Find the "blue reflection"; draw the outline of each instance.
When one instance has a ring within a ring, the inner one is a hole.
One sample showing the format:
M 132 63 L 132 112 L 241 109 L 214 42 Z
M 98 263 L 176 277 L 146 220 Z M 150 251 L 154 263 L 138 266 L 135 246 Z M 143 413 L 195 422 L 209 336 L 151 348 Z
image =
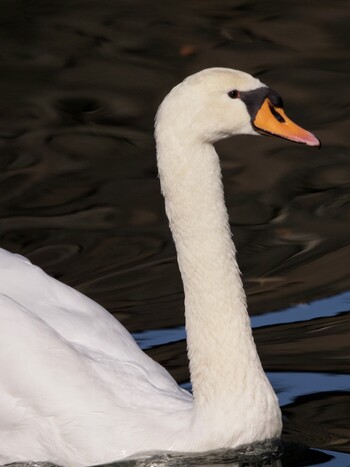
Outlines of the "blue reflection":
M 267 375 L 278 396 L 281 406 L 291 403 L 299 396 L 313 394 L 320 392 L 337 391 L 346 391 L 350 390 L 350 379 L 348 375 L 331 374 L 307 372 L 268 372 Z
M 320 317 L 327 317 L 334 316 L 340 312 L 348 311 L 350 303 L 350 291 L 335 296 L 315 301 L 308 304 L 301 304 L 278 311 L 251 317 L 252 328 L 255 328 L 275 324 L 280 324 L 305 321 Z M 178 327 L 148 330 L 135 333 L 132 334 L 139 345 L 144 351 L 155 346 L 183 340 L 186 338 L 185 326 L 178 326 Z
M 146 350 L 155 346 L 180 341 L 186 338 L 185 326 L 180 326 L 178 327 L 149 330 L 136 333 L 133 333 L 133 336 L 142 350 Z
M 326 464 L 316 464 L 319 465 L 323 465 L 329 467 L 344 467 L 349 466 L 349 454 L 340 452 L 337 452 L 325 450 L 318 450 L 325 453 L 333 457 L 333 458 L 329 460 Z
M 268 325 L 307 321 L 319 317 L 327 317 L 334 316 L 340 312 L 349 310 L 350 300 L 350 291 L 335 296 L 315 301 L 308 304 L 301 304 L 281 310 L 276 312 L 272 312 L 261 315 L 251 317 L 252 328 Z

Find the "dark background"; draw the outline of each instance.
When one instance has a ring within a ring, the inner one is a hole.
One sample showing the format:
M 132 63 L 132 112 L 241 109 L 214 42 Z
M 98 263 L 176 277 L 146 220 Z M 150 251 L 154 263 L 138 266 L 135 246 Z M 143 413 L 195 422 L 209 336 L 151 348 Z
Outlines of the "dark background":
M 134 0 L 70 0 L 52 1 L 0 0 L 0 225 L 1 247 L 23 254 L 50 274 L 93 298 L 118 317 L 131 332 L 169 328 L 183 325 L 183 290 L 158 183 L 153 136 L 153 120 L 157 107 L 167 92 L 184 77 L 206 67 L 221 66 L 241 69 L 258 77 L 283 96 L 287 114 L 302 126 L 314 132 L 324 144 L 320 151 L 272 138 L 237 137 L 216 145 L 222 161 L 225 194 L 252 316 L 343 293 L 350 288 L 350 235 L 349 60 L 349 5 L 348 1 L 198 0 L 178 1 Z M 349 374 L 349 312 L 345 312 L 292 323 L 278 323 L 256 329 L 255 336 L 266 371 L 311 372 L 339 375 Z M 349 452 L 349 392 L 324 391 L 317 386 L 313 395 L 302 396 L 287 408 L 286 437 L 306 442 L 315 447 Z M 152 356 L 166 366 L 181 383 L 188 378 L 184 341 L 148 349 Z

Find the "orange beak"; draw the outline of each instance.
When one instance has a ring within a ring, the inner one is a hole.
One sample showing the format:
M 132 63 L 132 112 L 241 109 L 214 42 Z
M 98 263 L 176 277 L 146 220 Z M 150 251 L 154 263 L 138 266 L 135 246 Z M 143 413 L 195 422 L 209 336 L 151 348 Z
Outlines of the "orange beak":
M 320 141 L 311 133 L 305 130 L 294 123 L 286 116 L 282 108 L 273 106 L 269 98 L 266 98 L 257 113 L 253 123 L 257 130 L 260 130 L 264 133 L 275 135 L 286 139 L 311 146 L 320 146 Z

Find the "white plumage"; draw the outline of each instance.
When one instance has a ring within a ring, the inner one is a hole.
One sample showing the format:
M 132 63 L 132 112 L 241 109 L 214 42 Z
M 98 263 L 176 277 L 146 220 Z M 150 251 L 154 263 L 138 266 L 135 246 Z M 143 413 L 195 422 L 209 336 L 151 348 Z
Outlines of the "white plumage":
M 126 329 L 100 306 L 78 292 L 50 277 L 23 257 L 0 250 L 0 335 L 1 341 L 0 364 L 1 371 L 0 396 L 0 459 L 2 463 L 24 460 L 51 461 L 63 465 L 81 466 L 112 461 L 141 451 L 154 450 L 196 451 L 235 446 L 281 435 L 281 417 L 277 399 L 262 369 L 253 340 L 224 201 L 219 161 L 212 143 L 220 138 L 236 134 L 255 134 L 247 108 L 242 100 L 229 98 L 227 94 L 232 88 L 244 92 L 264 87 L 259 81 L 244 73 L 225 69 L 210 69 L 192 76 L 171 91 L 162 104 L 157 116 L 156 133 L 158 162 L 161 184 L 185 289 L 186 323 L 193 395 L 181 389 L 165 370 L 141 351 Z

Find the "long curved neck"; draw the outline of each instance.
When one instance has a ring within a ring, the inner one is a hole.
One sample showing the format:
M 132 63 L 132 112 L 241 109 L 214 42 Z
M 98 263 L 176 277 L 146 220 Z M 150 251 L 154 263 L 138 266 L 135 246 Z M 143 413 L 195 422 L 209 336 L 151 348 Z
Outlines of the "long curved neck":
M 177 137 L 176 130 L 159 124 L 156 132 L 158 165 L 162 191 L 165 198 L 166 210 L 177 251 L 179 265 L 184 285 L 187 340 L 191 379 L 196 408 L 214 404 L 221 398 L 231 398 L 234 392 L 242 394 L 249 385 L 254 385 L 256 379 L 265 379 L 253 339 L 246 307 L 246 301 L 231 235 L 224 199 L 219 159 L 212 145 L 183 139 L 183 133 Z

